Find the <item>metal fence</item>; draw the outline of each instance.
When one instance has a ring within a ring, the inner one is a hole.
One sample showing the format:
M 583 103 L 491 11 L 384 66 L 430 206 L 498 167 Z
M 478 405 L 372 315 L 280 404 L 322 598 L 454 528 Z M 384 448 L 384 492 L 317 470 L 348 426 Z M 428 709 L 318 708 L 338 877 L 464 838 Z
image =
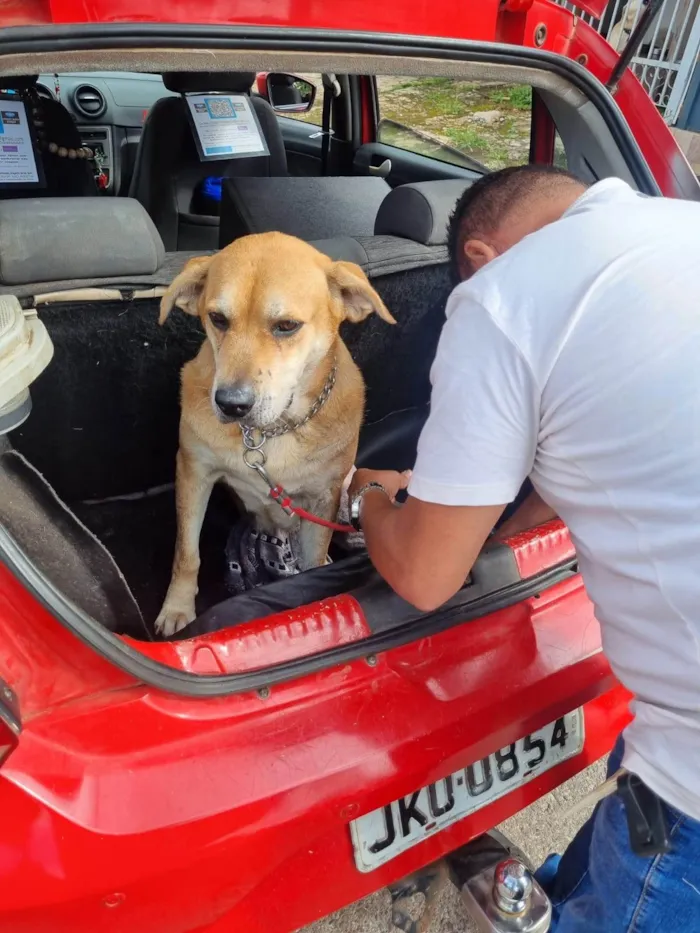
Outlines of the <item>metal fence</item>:
M 668 123 L 673 124 L 678 117 L 700 49 L 700 0 L 665 0 L 660 12 L 645 36 L 637 55 L 633 59 L 632 68 Z M 578 15 L 600 33 L 619 51 L 625 45 L 643 10 L 645 0 L 610 0 L 604 16 L 599 20 L 579 10 L 574 3 L 558 0 L 560 4 Z

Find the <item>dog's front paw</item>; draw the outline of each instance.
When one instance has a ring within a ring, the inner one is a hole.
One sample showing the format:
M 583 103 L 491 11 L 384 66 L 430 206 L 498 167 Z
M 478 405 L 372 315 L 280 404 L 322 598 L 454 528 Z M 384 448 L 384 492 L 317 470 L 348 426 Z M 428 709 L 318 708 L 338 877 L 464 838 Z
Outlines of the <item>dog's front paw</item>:
M 193 605 L 190 607 L 180 607 L 164 605 L 155 623 L 155 630 L 157 634 L 163 637 L 171 636 L 182 629 L 195 619 L 196 613 Z

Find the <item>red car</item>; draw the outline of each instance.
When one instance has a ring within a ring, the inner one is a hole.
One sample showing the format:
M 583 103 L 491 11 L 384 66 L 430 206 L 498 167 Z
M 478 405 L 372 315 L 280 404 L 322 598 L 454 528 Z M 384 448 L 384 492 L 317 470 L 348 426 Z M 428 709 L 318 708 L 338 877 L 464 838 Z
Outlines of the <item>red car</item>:
M 0 928 L 15 933 L 224 933 L 289 933 L 458 850 L 463 863 L 475 839 L 605 754 L 628 719 L 628 696 L 610 672 L 566 527 L 554 522 L 484 552 L 460 594 L 436 613 L 418 614 L 386 589 L 362 554 L 334 553 L 334 565 L 233 598 L 222 589 L 225 542 L 236 513 L 215 496 L 203 529 L 199 619 L 171 640 L 155 640 L 152 625 L 167 586 L 174 539 L 173 479 L 178 417 L 178 369 L 199 346 L 198 326 L 181 314 L 158 328 L 158 298 L 187 258 L 252 230 L 285 228 L 363 266 L 400 324 L 395 330 L 370 322 L 346 337 L 368 381 L 368 412 L 359 457 L 368 466 L 409 467 L 429 397 L 429 370 L 450 285 L 444 222 L 460 190 L 485 171 L 518 161 L 562 162 L 586 179 L 619 175 L 650 195 L 699 198 L 698 183 L 649 97 L 628 69 L 613 77 L 619 57 L 585 21 L 550 0 L 495 0 L 333 4 L 106 0 L 17 0 L 0 8 L 3 136 L 21 140 L 0 161 L 0 770 Z M 256 72 L 266 75 L 251 98 L 267 151 L 258 160 L 207 161 L 196 151 L 182 96 L 188 93 L 250 94 Z M 300 95 L 291 106 L 274 101 L 280 86 Z M 580 0 L 582 10 L 601 16 L 604 0 Z M 89 190 L 97 172 L 105 191 Z

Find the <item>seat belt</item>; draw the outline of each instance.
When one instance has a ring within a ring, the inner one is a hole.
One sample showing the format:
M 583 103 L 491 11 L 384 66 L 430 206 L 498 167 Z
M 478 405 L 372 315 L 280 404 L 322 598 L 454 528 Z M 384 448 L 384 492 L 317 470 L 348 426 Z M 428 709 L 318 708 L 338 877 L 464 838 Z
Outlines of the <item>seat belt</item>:
M 322 74 L 322 80 L 323 86 L 322 131 L 321 174 L 326 177 L 329 170 L 331 139 L 334 131 L 331 127 L 332 107 L 333 100 L 339 97 L 341 93 L 340 85 L 335 74 Z

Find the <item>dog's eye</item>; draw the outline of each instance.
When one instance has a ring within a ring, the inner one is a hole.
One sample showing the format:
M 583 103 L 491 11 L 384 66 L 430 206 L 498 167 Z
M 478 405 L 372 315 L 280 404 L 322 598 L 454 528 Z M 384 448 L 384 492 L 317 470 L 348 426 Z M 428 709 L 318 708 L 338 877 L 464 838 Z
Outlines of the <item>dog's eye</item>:
M 210 321 L 215 328 L 222 331 L 226 330 L 228 328 L 229 324 L 228 318 L 221 312 L 210 312 L 209 317 Z
M 302 327 L 302 323 L 294 320 L 280 320 L 275 323 L 273 327 L 273 334 L 276 336 L 288 336 L 298 331 Z

